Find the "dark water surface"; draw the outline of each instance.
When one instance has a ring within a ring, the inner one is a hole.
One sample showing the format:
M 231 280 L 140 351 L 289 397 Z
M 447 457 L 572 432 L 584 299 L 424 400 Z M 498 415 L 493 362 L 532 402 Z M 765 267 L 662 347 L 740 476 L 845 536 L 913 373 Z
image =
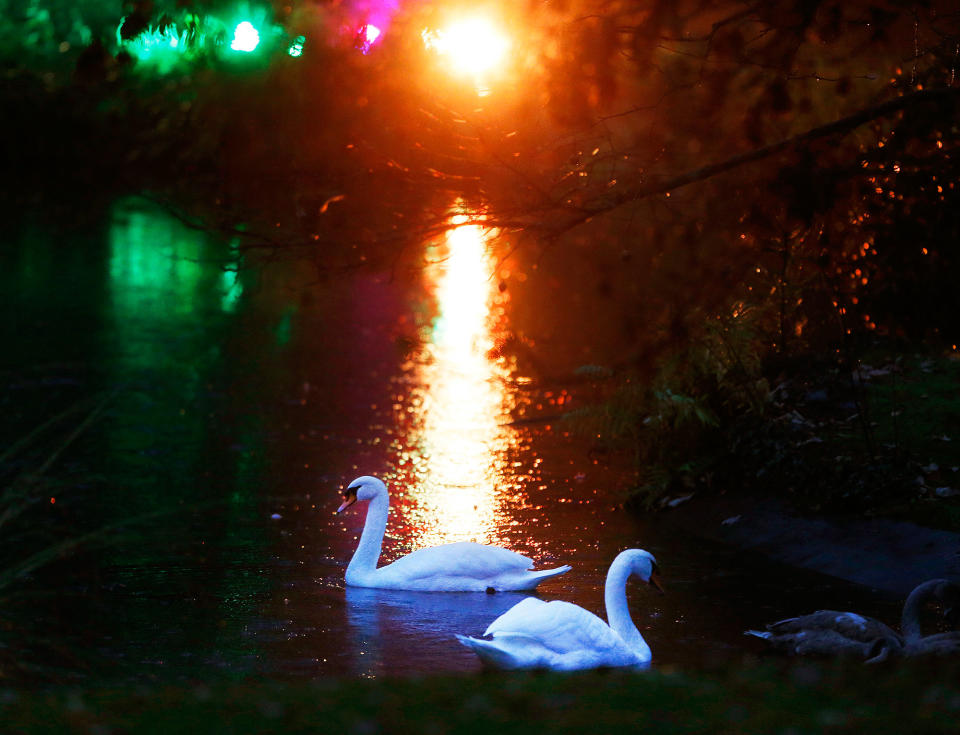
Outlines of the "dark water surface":
M 888 596 L 721 547 L 677 531 L 663 514 L 639 518 L 619 508 L 631 475 L 625 462 L 596 450 L 560 413 L 585 406 L 597 389 L 578 368 L 617 363 L 619 321 L 609 304 L 591 299 L 586 278 L 566 282 L 545 263 L 524 264 L 521 255 L 497 262 L 480 233 L 467 227 L 418 254 L 423 269 L 316 276 L 277 266 L 266 275 L 229 271 L 228 248 L 146 204 L 126 200 L 82 220 L 29 216 L 12 226 L 0 256 L 6 315 L 2 326 L 5 445 L 80 399 L 113 394 L 104 415 L 81 436 L 53 469 L 52 501 L 38 511 L 58 534 L 81 533 L 140 517 L 136 532 L 109 531 L 110 546 L 68 558 L 23 585 L 50 594 L 17 604 L 99 675 L 159 680 L 255 674 L 289 676 L 376 675 L 480 669 L 476 658 L 453 639 L 453 633 L 481 634 L 492 619 L 520 599 L 520 595 L 431 594 L 346 589 L 342 575 L 364 524 L 363 506 L 336 517 L 340 488 L 361 473 L 382 476 L 394 494 L 382 562 L 424 546 L 463 539 L 498 544 L 532 556 L 540 568 L 569 562 L 574 570 L 541 586 L 540 597 L 567 599 L 603 615 L 603 578 L 610 560 L 623 548 L 642 546 L 658 557 L 668 592 L 660 597 L 641 585 L 628 587 L 633 615 L 654 653 L 654 664 L 694 666 L 759 650 L 741 632 L 771 619 L 823 607 L 854 609 L 896 622 L 899 603 Z

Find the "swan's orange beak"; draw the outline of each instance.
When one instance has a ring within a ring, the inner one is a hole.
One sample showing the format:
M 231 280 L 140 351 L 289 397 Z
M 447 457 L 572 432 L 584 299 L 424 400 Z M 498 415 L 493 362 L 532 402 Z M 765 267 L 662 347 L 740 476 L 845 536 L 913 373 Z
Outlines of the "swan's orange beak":
M 343 493 L 344 501 L 339 507 L 336 512 L 338 514 L 342 512 L 357 501 L 356 491 L 351 490 Z
M 664 594 L 665 592 L 660 575 L 657 571 L 653 571 L 650 575 L 648 582 L 649 585 L 656 589 L 659 593 Z

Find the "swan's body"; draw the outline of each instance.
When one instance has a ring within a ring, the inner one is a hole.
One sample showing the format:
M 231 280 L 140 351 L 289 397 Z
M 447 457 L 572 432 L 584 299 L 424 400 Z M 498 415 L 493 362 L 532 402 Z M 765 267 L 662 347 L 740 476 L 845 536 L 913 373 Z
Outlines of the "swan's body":
M 570 570 L 570 566 L 538 571 L 532 571 L 533 561 L 527 557 L 506 549 L 469 542 L 454 543 L 417 550 L 384 567 L 377 568 L 389 509 L 389 499 L 386 487 L 378 478 L 363 476 L 353 481 L 344 493 L 345 500 L 338 513 L 358 501 L 368 500 L 369 504 L 363 532 L 357 548 L 346 570 L 345 581 L 350 586 L 387 589 L 425 591 L 474 591 L 489 592 L 515 590 L 532 590 L 542 581 Z
M 807 615 L 790 618 L 766 625 L 767 630 L 775 635 L 819 631 L 829 631 L 852 641 L 868 643 L 878 638 L 887 637 L 899 638 L 898 634 L 891 628 L 879 620 L 854 613 L 829 610 L 822 610 Z
M 831 628 L 810 628 L 791 631 L 781 631 L 777 632 L 749 630 L 745 633 L 767 640 L 771 647 L 793 655 L 808 655 L 849 657 L 858 658 L 870 663 L 886 660 L 889 656 L 901 654 L 904 645 L 901 637 L 891 630 L 890 634 L 867 640 L 849 637 Z M 836 611 L 819 611 L 827 613 Z
M 526 598 L 492 622 L 485 632 L 492 640 L 457 635 L 458 640 L 477 654 L 484 663 L 498 668 L 517 669 L 542 668 L 567 671 L 604 667 L 639 666 L 651 661 L 651 650 L 631 620 L 626 597 L 626 581 L 632 573 L 659 589 L 655 560 L 647 551 L 631 549 L 620 553 L 611 565 L 605 582 L 605 601 L 609 624 L 594 614 L 576 605 L 562 601 L 545 602 L 535 598 Z
M 890 627 L 878 620 L 855 613 L 830 610 L 822 610 L 805 615 L 779 621 L 766 625 L 766 631 L 747 630 L 747 634 L 765 639 L 773 648 L 795 655 L 812 655 L 853 657 L 872 662 L 883 660 L 903 648 L 903 639 Z
M 955 631 L 925 636 L 918 639 L 907 641 L 902 651 L 902 655 L 910 658 L 955 656 L 960 655 L 960 632 Z
M 960 633 L 948 633 L 923 637 L 920 625 L 920 613 L 925 604 L 931 601 L 952 605 L 960 601 L 960 587 L 946 580 L 934 579 L 918 585 L 906 599 L 901 616 L 901 635 L 879 620 L 854 613 L 824 610 L 767 624 L 766 631 L 745 631 L 749 634 L 765 639 L 772 647 L 797 655 L 851 655 L 861 657 L 870 662 L 884 660 L 889 655 L 918 656 L 960 654 Z
M 356 564 L 356 553 L 344 576 L 348 585 L 386 589 L 429 591 L 502 591 L 534 589 L 542 580 L 567 572 L 571 567 L 565 566 L 548 570 L 532 571 L 533 562 L 530 558 L 506 549 L 469 542 L 460 542 L 420 549 L 383 567 Z

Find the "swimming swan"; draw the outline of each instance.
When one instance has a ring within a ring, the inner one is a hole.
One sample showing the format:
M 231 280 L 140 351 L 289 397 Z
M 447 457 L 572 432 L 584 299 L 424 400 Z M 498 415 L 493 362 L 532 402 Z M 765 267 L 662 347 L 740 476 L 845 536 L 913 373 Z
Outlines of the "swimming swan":
M 417 550 L 383 567 L 377 568 L 389 510 L 388 491 L 383 482 L 373 476 L 361 476 L 351 482 L 343 492 L 344 500 L 336 512 L 341 512 L 358 501 L 369 501 L 364 528 L 357 548 L 346 570 L 345 579 L 347 585 L 372 588 L 425 591 L 473 591 L 490 592 L 534 589 L 542 581 L 569 571 L 571 567 L 567 565 L 548 570 L 532 571 L 533 560 L 507 549 L 470 542 L 454 543 Z
M 532 597 L 524 599 L 491 623 L 484 634 L 493 640 L 457 635 L 458 640 L 476 653 L 485 664 L 500 668 L 515 669 L 542 668 L 568 671 L 604 667 L 637 666 L 651 661 L 651 650 L 630 618 L 626 594 L 626 580 L 633 574 L 662 592 L 655 559 L 649 552 L 638 549 L 629 549 L 620 553 L 611 564 L 606 578 L 604 596 L 609 624 L 594 614 L 574 604 L 563 601 L 546 602 Z
M 886 659 L 892 652 L 903 648 L 903 640 L 901 636 L 881 621 L 855 613 L 830 610 L 821 610 L 805 615 L 782 620 L 766 625 L 766 631 L 747 630 L 746 634 L 765 639 L 773 648 L 797 655 L 831 655 L 859 657 L 872 662 Z M 883 641 L 875 651 L 874 646 L 877 641 Z
M 810 655 L 851 657 L 863 659 L 865 663 L 875 663 L 886 660 L 892 656 L 902 655 L 904 643 L 901 637 L 891 630 L 890 634 L 867 640 L 849 637 L 832 628 L 809 628 L 788 632 L 779 632 L 748 630 L 746 634 L 766 639 L 772 648 L 794 655 Z M 828 613 L 837 611 L 818 611 Z
M 960 635 L 949 633 L 923 637 L 920 625 L 920 613 L 927 603 L 933 601 L 946 605 L 953 605 L 960 601 L 960 586 L 943 579 L 933 579 L 920 584 L 907 597 L 901 615 L 901 635 L 879 620 L 850 612 L 824 610 L 767 624 L 766 631 L 747 630 L 746 634 L 762 638 L 775 648 L 799 655 L 852 655 L 864 658 L 869 663 L 885 660 L 890 655 L 918 656 L 923 655 L 946 655 L 960 650 Z

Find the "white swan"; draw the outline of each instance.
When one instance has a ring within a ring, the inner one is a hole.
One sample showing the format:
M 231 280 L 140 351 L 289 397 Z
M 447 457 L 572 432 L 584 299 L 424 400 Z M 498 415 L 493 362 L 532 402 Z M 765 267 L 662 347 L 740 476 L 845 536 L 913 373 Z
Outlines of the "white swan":
M 568 572 L 572 567 L 566 565 L 548 570 L 532 571 L 533 560 L 507 549 L 470 542 L 461 542 L 420 549 L 383 567 L 377 568 L 389 509 L 388 491 L 383 482 L 373 476 L 361 476 L 350 483 L 343 493 L 344 500 L 336 512 L 342 512 L 357 501 L 369 501 L 364 528 L 357 548 L 346 570 L 345 579 L 347 585 L 371 588 L 424 591 L 472 591 L 491 592 L 534 589 L 543 580 Z
M 652 657 L 650 649 L 631 619 L 626 596 L 626 581 L 633 574 L 661 591 L 655 558 L 648 552 L 640 549 L 629 549 L 620 553 L 613 561 L 607 574 L 604 593 L 608 624 L 592 613 L 574 604 L 562 601 L 545 602 L 536 598 L 526 598 L 493 621 L 484 633 L 491 641 L 457 634 L 458 640 L 476 653 L 485 664 L 506 669 L 544 668 L 568 671 L 604 667 L 636 666 L 649 663 Z

